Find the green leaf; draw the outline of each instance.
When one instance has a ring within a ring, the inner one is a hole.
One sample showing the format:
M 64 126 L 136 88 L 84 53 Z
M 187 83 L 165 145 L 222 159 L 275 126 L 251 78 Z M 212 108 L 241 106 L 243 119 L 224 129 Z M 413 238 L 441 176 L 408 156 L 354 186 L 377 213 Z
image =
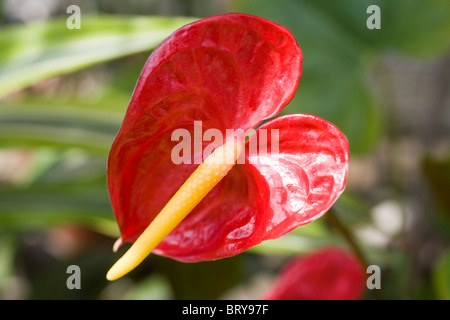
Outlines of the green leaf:
M 4 190 L 0 190 L 0 201 L 2 205 L 0 209 L 0 224 L 12 228 L 20 229 L 37 228 L 43 228 L 70 223 L 77 223 L 89 226 L 104 234 L 118 237 L 118 231 L 110 204 L 106 188 L 103 184 L 79 185 L 73 184 L 48 186 L 40 185 L 36 185 L 23 190 L 10 188 Z
M 450 252 L 448 249 L 441 257 L 438 261 L 435 267 L 433 277 L 434 285 L 436 292 L 438 298 L 444 300 L 450 300 Z
M 14 256 L 16 253 L 17 241 L 17 237 L 9 232 L 5 232 L 2 230 L 0 230 L 0 299 L 4 299 L 5 296 L 8 296 L 7 283 L 8 279 L 14 274 Z
M 167 300 L 172 299 L 173 295 L 172 290 L 170 284 L 164 276 L 157 274 L 153 274 L 142 280 L 133 286 L 125 295 L 124 299 L 129 300 Z
M 12 107 L 6 106 L 0 106 L 0 145 L 3 147 L 16 147 L 20 146 L 33 147 L 45 145 L 46 146 L 57 146 L 63 148 L 77 147 L 106 154 L 108 152 L 112 142 L 120 126 L 122 114 L 103 111 L 87 110 L 85 109 L 81 111 L 75 108 L 48 108 L 40 106 L 17 106 Z
M 367 46 L 376 51 L 396 51 L 410 55 L 426 57 L 434 56 L 445 53 L 450 47 L 450 2 L 445 0 L 432 0 L 428 1 L 418 0 L 343 0 L 339 1 L 315 0 L 315 5 L 325 12 L 343 28 L 347 30 Z M 381 29 L 368 29 L 365 24 L 371 13 L 365 12 L 370 5 L 377 5 L 380 9 Z
M 346 136 L 349 142 L 351 154 L 359 154 L 370 150 L 376 143 L 383 129 L 382 115 L 364 79 L 362 64 L 356 56 L 353 65 L 347 64 L 345 58 L 339 62 L 339 55 L 324 54 L 316 64 L 312 61 L 308 63 L 308 58 L 312 56 L 321 56 L 311 51 L 311 56 L 305 56 L 305 65 L 297 95 L 283 111 L 283 113 L 305 113 L 317 115 L 336 125 Z
M 83 16 L 81 29 L 67 29 L 65 19 L 58 19 L 26 25 L 6 27 L 1 30 L 0 37 L 0 87 L 0 99 L 8 94 L 53 76 L 68 73 L 98 63 L 135 53 L 155 48 L 159 43 L 180 27 L 195 20 L 195 18 L 179 17 L 137 17 L 115 16 Z
M 246 0 L 238 3 L 237 10 L 246 12 L 264 17 L 285 26 L 293 33 L 303 51 L 303 65 L 302 76 L 296 96 L 288 106 L 284 109 L 282 113 L 308 113 L 317 115 L 335 124 L 348 137 L 351 153 L 357 153 L 364 152 L 371 149 L 378 139 L 381 129 L 381 118 L 372 95 L 366 77 L 366 66 L 372 62 L 374 57 L 369 46 L 356 35 L 352 33 L 334 17 L 332 13 L 322 8 L 312 1 L 299 1 L 281 0 L 276 2 L 265 0 L 260 1 L 252 0 Z
M 0 185 L 0 225 L 15 230 L 43 228 L 71 223 L 80 224 L 94 229 L 106 235 L 117 237 L 119 233 L 111 206 L 106 186 L 106 156 L 93 155 L 82 150 L 73 148 L 62 152 L 57 149 L 38 149 L 35 162 L 43 162 L 40 158 L 44 155 L 48 159 L 44 159 L 45 163 L 37 166 L 36 171 L 31 172 L 32 178 L 24 184 L 6 186 Z
M 398 51 L 408 55 L 419 57 L 433 57 L 444 54 L 450 47 L 450 2 L 445 0 L 431 0 L 427 1 L 417 0 L 399 0 L 395 1 L 383 0 L 380 5 L 382 9 L 382 15 L 389 14 L 385 19 L 385 24 L 381 29 L 383 32 L 379 34 L 381 49 Z
M 443 53 L 450 48 L 450 2 L 443 0 L 424 1 L 420 0 L 345 0 L 339 1 L 317 0 L 242 0 L 233 2 L 232 11 L 241 11 L 267 18 L 288 28 L 294 35 L 303 51 L 303 71 L 297 95 L 284 111 L 286 113 L 310 113 L 320 116 L 338 126 L 348 138 L 352 155 L 372 150 L 384 129 L 383 119 L 390 117 L 384 114 L 374 98 L 369 79 L 379 56 L 385 52 L 395 51 L 410 55 L 431 57 Z M 371 5 L 379 5 L 381 12 L 381 29 L 371 30 L 367 28 L 366 21 L 370 16 L 366 10 Z

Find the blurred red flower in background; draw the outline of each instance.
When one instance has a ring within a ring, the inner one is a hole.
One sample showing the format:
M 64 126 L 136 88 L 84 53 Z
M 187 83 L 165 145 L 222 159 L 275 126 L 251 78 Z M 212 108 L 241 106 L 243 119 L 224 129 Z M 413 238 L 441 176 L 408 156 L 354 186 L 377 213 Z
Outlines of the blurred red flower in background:
M 269 290 L 262 298 L 266 300 L 353 300 L 360 299 L 364 296 L 366 276 L 364 268 L 358 259 L 352 254 L 337 247 L 327 247 L 293 259 L 286 265 L 273 285 Z

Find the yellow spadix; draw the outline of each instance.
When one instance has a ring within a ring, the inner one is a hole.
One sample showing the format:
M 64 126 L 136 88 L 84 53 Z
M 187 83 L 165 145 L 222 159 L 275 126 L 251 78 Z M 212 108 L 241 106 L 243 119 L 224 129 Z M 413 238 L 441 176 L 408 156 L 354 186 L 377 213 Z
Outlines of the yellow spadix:
M 169 201 L 162 210 L 129 249 L 112 267 L 108 272 L 106 278 L 111 281 L 115 280 L 123 276 L 132 270 L 141 263 L 162 240 L 171 232 L 218 183 L 231 169 L 236 162 L 241 152 L 242 148 L 239 142 L 234 139 L 215 149 L 197 168 Z

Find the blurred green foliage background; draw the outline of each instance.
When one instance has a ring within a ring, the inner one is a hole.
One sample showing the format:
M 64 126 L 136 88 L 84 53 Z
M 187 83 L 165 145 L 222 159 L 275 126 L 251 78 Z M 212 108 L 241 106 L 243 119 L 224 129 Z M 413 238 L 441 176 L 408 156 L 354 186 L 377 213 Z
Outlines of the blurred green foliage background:
M 257 299 L 289 258 L 333 243 L 352 249 L 351 242 L 358 246 L 368 263 L 382 267 L 382 290 L 366 292 L 366 299 L 450 299 L 450 2 L 445 0 L 221 0 L 213 1 L 191 0 L 2 0 L 0 4 L 0 299 Z M 113 283 L 106 282 L 105 273 L 122 252 L 112 253 L 112 246 L 119 233 L 109 201 L 106 185 L 106 159 L 110 146 L 119 127 L 141 69 L 152 49 L 178 27 L 205 16 L 236 11 L 251 13 L 284 25 L 293 32 L 304 53 L 303 73 L 297 95 L 282 113 L 313 113 L 333 122 L 347 135 L 350 144 L 351 158 L 347 189 L 332 210 L 341 223 L 338 227 L 326 216 L 279 239 L 266 242 L 235 257 L 217 261 L 188 264 L 153 255 L 135 272 Z M 82 279 L 80 291 L 66 288 L 67 267 L 73 264 L 80 266 Z M 367 8 L 374 3 L 381 8 L 381 30 L 366 28 Z M 65 24 L 70 15 L 65 9 L 74 4 L 81 8 L 81 29 L 68 29 Z

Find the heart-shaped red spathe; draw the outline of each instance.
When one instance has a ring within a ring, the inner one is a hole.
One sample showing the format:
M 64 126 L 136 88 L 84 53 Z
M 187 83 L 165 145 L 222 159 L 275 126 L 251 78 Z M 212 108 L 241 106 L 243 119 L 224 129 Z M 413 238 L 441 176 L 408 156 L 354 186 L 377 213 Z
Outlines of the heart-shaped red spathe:
M 291 33 L 283 27 L 264 19 L 244 14 L 225 14 L 199 20 L 176 31 L 157 48 L 149 58 L 140 76 L 121 128 L 112 146 L 108 163 L 108 186 L 113 207 L 122 236 L 122 241 L 134 241 L 151 222 L 178 189 L 198 166 L 195 161 L 202 154 L 191 153 L 191 164 L 174 164 L 170 153 L 179 141 L 172 141 L 172 133 L 177 129 L 187 129 L 194 138 L 194 121 L 201 121 L 203 131 L 210 128 L 219 129 L 225 138 L 227 129 L 241 129 L 246 133 L 264 120 L 276 115 L 292 98 L 297 88 L 301 72 L 302 53 Z M 216 259 L 235 255 L 265 240 L 279 237 L 296 227 L 319 218 L 333 203 L 344 189 L 348 162 L 348 145 L 344 135 L 333 125 L 315 116 L 298 114 L 286 116 L 267 122 L 248 141 L 244 164 L 236 164 L 228 174 L 158 246 L 153 252 L 183 261 L 196 261 Z M 249 151 L 248 146 L 263 133 L 267 133 L 267 151 Z M 270 130 L 279 130 L 278 154 L 271 153 L 272 144 Z M 205 141 L 202 151 L 209 144 Z
M 263 298 L 267 300 L 357 300 L 363 297 L 365 290 L 365 271 L 362 264 L 353 254 L 338 247 L 326 247 L 312 252 L 304 256 L 300 256 L 290 260 Z
M 267 132 L 274 128 L 279 130 L 278 155 L 271 154 L 271 135 L 267 135 L 268 153 L 247 153 L 244 164 L 236 164 L 229 173 L 163 242 L 156 248 L 155 253 L 166 255 L 185 261 L 194 261 L 220 258 L 237 254 L 265 240 L 277 238 L 297 227 L 317 219 L 328 210 L 342 192 L 345 185 L 348 157 L 348 146 L 345 138 L 339 130 L 328 122 L 312 115 L 296 114 L 277 118 L 260 127 L 251 139 L 256 139 L 264 128 Z

